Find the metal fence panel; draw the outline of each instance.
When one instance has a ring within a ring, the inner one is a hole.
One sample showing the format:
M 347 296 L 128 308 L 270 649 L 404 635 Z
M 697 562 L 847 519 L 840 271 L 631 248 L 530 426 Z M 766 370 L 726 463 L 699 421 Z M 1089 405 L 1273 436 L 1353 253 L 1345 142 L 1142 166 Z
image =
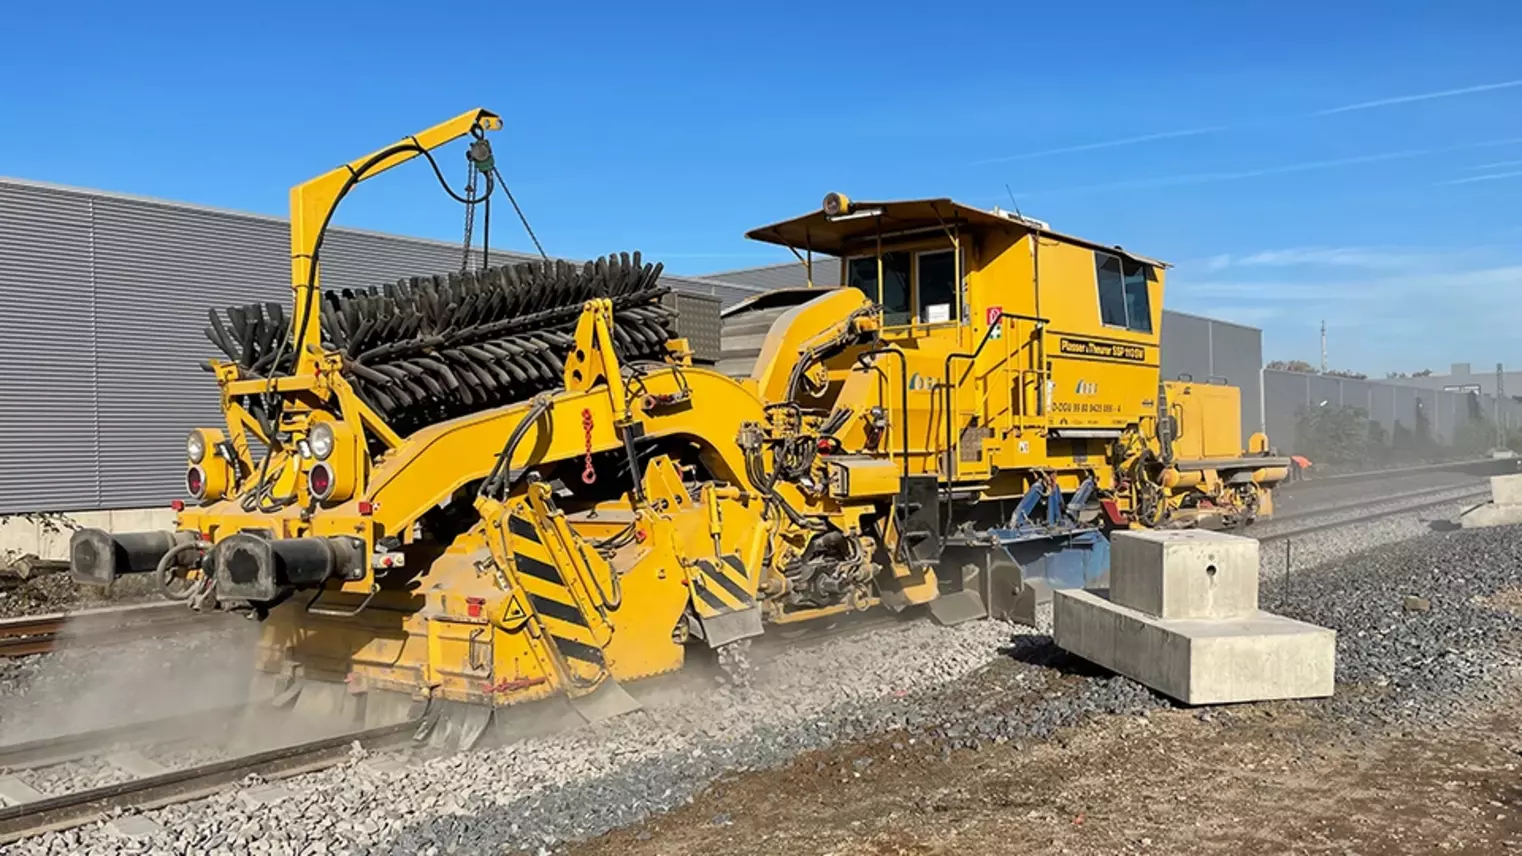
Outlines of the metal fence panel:
M 1380 426 L 1384 444 L 1388 445 L 1392 442 L 1396 417 L 1396 397 L 1397 387 L 1386 384 L 1370 384 L 1369 418 Z
M 1469 423 L 1475 419 L 1473 408 L 1477 406 L 1486 424 L 1522 427 L 1522 403 L 1503 398 L 1498 409 L 1494 398 L 1408 386 L 1396 381 L 1368 380 L 1272 370 L 1263 371 L 1266 420 L 1271 442 L 1282 451 L 1295 451 L 1296 423 L 1303 408 L 1321 406 L 1349 406 L 1363 409 L 1370 420 L 1380 425 L 1376 432 L 1386 445 L 1419 446 L 1432 443 L 1448 446 L 1474 438 Z
M 1211 375 L 1239 388 L 1241 392 L 1241 415 L 1244 449 L 1249 435 L 1263 429 L 1261 390 L 1261 330 L 1211 320 Z
M 1415 407 L 1412 414 L 1412 422 L 1413 430 L 1417 432 L 1419 441 L 1426 440 L 1437 441 L 1440 437 L 1440 427 L 1437 423 L 1438 415 L 1437 402 L 1438 392 L 1426 389 L 1419 389 L 1414 392 L 1415 400 Z M 1425 438 L 1420 437 L 1425 433 Z
M 1260 377 L 1261 359 L 1261 330 L 1197 316 L 1164 310 L 1161 332 L 1161 376 L 1168 380 L 1188 377 L 1200 382 L 1224 382 L 1239 388 L 1241 395 L 1242 442 L 1245 446 L 1248 436 L 1262 429 Z
M 1263 382 L 1267 433 L 1272 446 L 1282 451 L 1293 451 L 1295 447 L 1299 414 L 1310 400 L 1309 375 L 1265 369 L 1263 373 Z
M 1394 390 L 1394 400 L 1393 415 L 1394 423 L 1391 427 L 1392 443 L 1397 435 L 1408 438 L 1413 437 L 1416 428 L 1417 396 L 1417 389 L 1413 387 L 1396 386 Z
M 1171 380 L 1190 377 L 1203 383 L 1211 373 L 1210 323 L 1208 319 L 1164 310 L 1162 314 L 1160 369 L 1163 380 Z
M 1317 375 L 1308 375 L 1308 406 L 1341 406 L 1341 387 L 1337 378 Z

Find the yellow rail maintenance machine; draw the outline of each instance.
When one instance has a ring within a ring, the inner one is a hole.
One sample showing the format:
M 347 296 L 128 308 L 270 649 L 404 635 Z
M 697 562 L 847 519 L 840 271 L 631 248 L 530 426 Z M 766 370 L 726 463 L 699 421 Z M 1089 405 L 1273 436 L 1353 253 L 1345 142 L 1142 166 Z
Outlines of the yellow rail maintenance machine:
M 749 232 L 751 238 L 793 249 L 811 276 L 816 252 L 840 258 L 841 280 L 762 294 L 719 313 L 694 301 L 690 313 L 659 283 L 660 267 L 622 253 L 577 266 L 547 259 L 405 280 L 374 289 L 322 293 L 318 277 L 323 236 L 337 204 L 360 182 L 420 155 L 462 138 L 485 193 L 450 194 L 473 207 L 504 188 L 486 137 L 501 121 L 478 109 L 296 187 L 291 194 L 293 302 L 212 310 L 207 335 L 227 358 L 212 362 L 226 423 L 190 433 L 185 503 L 173 532 L 75 534 L 71 567 L 78 582 L 105 585 L 123 573 L 158 573 L 167 593 L 196 607 L 247 611 L 263 620 L 259 660 L 276 698 L 372 721 L 426 701 L 448 743 L 471 744 L 496 714 L 528 701 L 562 698 L 587 719 L 611 715 L 635 704 L 619 683 L 677 670 L 693 646 L 717 649 L 782 625 L 875 608 L 923 608 L 947 624 L 991 615 L 1030 622 L 1051 587 L 1104 584 L 1110 531 L 1120 527 L 1240 526 L 1271 512 L 1270 488 L 1287 470 L 1257 434 L 1241 449 L 1238 392 L 1229 386 L 1161 381 L 1158 354 L 1165 263 L 1056 232 L 1038 220 L 938 199 L 859 203 L 832 192 L 818 210 Z

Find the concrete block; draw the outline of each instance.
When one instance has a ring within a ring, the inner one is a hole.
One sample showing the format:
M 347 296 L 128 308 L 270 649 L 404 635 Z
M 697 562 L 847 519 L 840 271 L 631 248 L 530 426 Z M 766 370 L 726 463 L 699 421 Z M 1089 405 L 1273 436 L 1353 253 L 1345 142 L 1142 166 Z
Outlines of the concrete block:
M 117 837 L 137 839 L 151 837 L 164 831 L 162 826 L 149 818 L 139 815 L 125 815 L 111 820 L 107 825 L 107 832 Z
M 73 530 L 80 528 L 97 528 L 112 532 L 125 532 L 175 528 L 175 513 L 170 508 L 150 509 L 71 511 L 57 515 L 52 525 L 27 519 L 20 515 L 0 515 L 0 556 L 32 555 L 43 559 L 64 560 L 69 559 L 69 541 Z
M 1111 555 L 1110 598 L 1116 603 L 1147 614 L 1169 619 L 1247 617 L 1258 612 L 1259 546 L 1256 539 L 1202 530 L 1152 530 L 1119 532 L 1114 536 Z
M 408 770 L 411 766 L 405 759 L 392 755 L 373 756 L 362 762 L 361 766 L 374 773 L 385 774 L 399 773 Z
M 110 532 L 138 532 L 173 528 L 175 515 L 172 509 L 149 508 L 151 509 L 132 509 L 112 511 L 109 528 Z
M 35 521 L 18 516 L 0 516 L 0 566 L 4 565 L 7 560 L 25 555 L 37 555 L 39 539 L 39 525 Z
M 43 799 L 44 795 L 17 777 L 13 776 L 2 776 L 0 780 L 0 806 L 13 806 L 36 801 Z
M 1522 473 L 1517 474 L 1499 475 L 1490 477 L 1492 500 L 1496 505 L 1507 505 L 1522 506 Z
M 242 790 L 238 794 L 239 799 L 247 809 L 255 809 L 275 804 L 292 796 L 292 791 L 280 785 L 266 785 Z
M 1232 619 L 1163 619 L 1111 602 L 1103 591 L 1059 590 L 1054 595 L 1054 639 L 1060 647 L 1189 705 L 1197 705 L 1330 696 L 1333 692 L 1335 676 L 1335 631 L 1263 612 Z
M 125 750 L 111 755 L 106 758 L 107 763 L 137 778 L 145 778 L 166 772 L 167 768 L 134 750 Z
M 1522 504 L 1501 505 L 1493 503 L 1489 503 L 1478 506 L 1463 513 L 1459 521 L 1461 527 L 1467 529 L 1522 524 Z

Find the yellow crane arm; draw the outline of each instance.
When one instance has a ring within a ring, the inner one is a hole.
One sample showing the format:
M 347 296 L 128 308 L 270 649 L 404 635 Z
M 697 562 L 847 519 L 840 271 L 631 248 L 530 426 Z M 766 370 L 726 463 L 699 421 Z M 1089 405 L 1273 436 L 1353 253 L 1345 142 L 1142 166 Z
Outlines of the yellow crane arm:
M 500 116 L 478 107 L 373 153 L 357 159 L 292 188 L 290 192 L 290 213 L 293 302 L 292 335 L 297 350 L 294 375 L 311 375 L 317 358 L 316 349 L 304 347 L 320 343 L 320 317 L 317 253 L 327 224 L 335 207 L 352 186 L 415 157 L 467 135 L 499 130 L 502 126 Z

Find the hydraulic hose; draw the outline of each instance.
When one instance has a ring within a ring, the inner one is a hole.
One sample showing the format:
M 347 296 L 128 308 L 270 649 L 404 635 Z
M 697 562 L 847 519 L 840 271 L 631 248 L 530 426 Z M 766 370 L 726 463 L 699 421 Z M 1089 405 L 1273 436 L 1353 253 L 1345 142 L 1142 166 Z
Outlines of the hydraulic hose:
M 511 472 L 510 461 L 517 447 L 527 432 L 528 427 L 538 421 L 549 409 L 551 400 L 549 396 L 541 396 L 536 398 L 533 405 L 509 436 L 491 471 L 483 483 L 480 495 L 502 499 L 510 487 L 507 483 Z
M 178 544 L 170 548 L 157 562 L 156 575 L 160 583 L 161 588 L 166 598 L 177 601 L 185 601 L 193 595 L 197 587 L 195 583 L 188 584 L 183 590 L 175 588 L 172 584 L 174 576 L 174 564 L 182 553 L 199 549 L 198 544 L 192 541 Z

